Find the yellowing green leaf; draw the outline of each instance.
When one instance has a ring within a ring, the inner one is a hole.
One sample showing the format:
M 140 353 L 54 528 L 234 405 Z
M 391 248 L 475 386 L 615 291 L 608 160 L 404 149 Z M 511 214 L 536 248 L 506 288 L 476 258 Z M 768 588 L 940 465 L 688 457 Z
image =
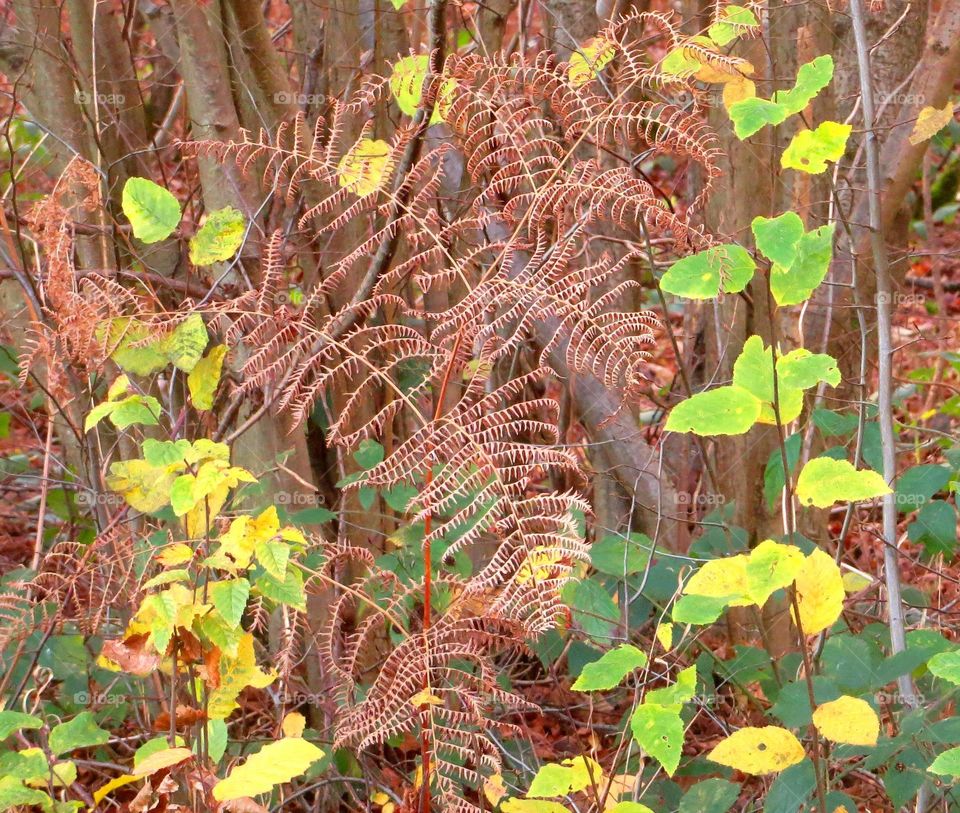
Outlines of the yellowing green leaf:
M 871 470 L 858 470 L 847 461 L 824 457 L 811 459 L 805 466 L 798 477 L 796 492 L 801 504 L 825 508 L 839 502 L 856 502 L 879 497 L 892 491 L 879 474 Z
M 915 146 L 933 137 L 953 120 L 954 112 L 952 101 L 948 100 L 943 109 L 938 109 L 931 106 L 927 106 L 921 109 L 914 127 L 909 137 L 909 143 Z
M 502 802 L 501 809 L 504 813 L 570 813 L 565 806 L 557 802 L 541 799 L 510 798 Z
M 869 703 L 861 699 L 845 695 L 836 700 L 820 705 L 812 714 L 814 725 L 825 738 L 838 743 L 853 745 L 872 746 L 876 745 L 879 734 L 880 724 L 879 718 Z
M 781 159 L 781 167 L 799 170 L 811 174 L 820 174 L 827 170 L 827 161 L 836 162 L 843 156 L 848 138 L 852 130 L 852 125 L 828 121 L 822 123 L 814 130 L 803 130 L 796 134 L 783 153 Z
M 691 432 L 702 436 L 742 434 L 750 429 L 760 416 L 761 402 L 746 389 L 736 386 L 726 386 L 699 393 L 678 404 L 672 409 L 665 426 L 665 430 L 681 433 Z
M 644 702 L 635 709 L 630 724 L 633 736 L 645 752 L 661 764 L 668 776 L 672 776 L 679 765 L 684 734 L 684 725 L 680 715 L 682 704 L 666 705 Z
M 953 651 L 942 652 L 935 655 L 928 661 L 927 667 L 933 675 L 956 685 L 960 685 L 960 650 L 951 650 Z
M 41 728 L 43 724 L 41 719 L 33 715 L 11 710 L 0 710 L 0 740 L 4 740 L 13 732 L 25 729 L 37 729 Z
M 574 691 L 594 691 L 610 689 L 616 686 L 629 674 L 636 669 L 644 666 L 647 662 L 647 657 L 645 653 L 634 646 L 629 644 L 624 644 L 606 653 L 597 660 L 584 666 L 579 676 L 572 686 Z
M 746 727 L 735 732 L 716 746 L 707 757 L 712 761 L 752 775 L 763 775 L 779 772 L 803 760 L 805 756 L 803 746 L 791 732 L 785 729 L 773 726 L 765 727 Z
M 429 67 L 429 57 L 425 55 L 412 55 L 401 58 L 394 64 L 389 82 L 389 87 L 401 111 L 408 116 L 414 116 L 421 102 L 423 86 Z
M 797 245 L 796 256 L 789 267 L 774 263 L 770 273 L 770 281 L 771 291 L 778 305 L 784 306 L 803 303 L 821 283 L 825 277 L 830 265 L 835 227 L 834 222 L 803 234 Z
M 246 632 L 241 635 L 237 649 L 237 657 L 223 655 L 220 660 L 220 685 L 211 691 L 208 703 L 208 714 L 211 719 L 225 719 L 237 706 L 236 699 L 241 690 L 248 686 L 256 688 L 264 688 L 272 683 L 276 677 L 276 671 L 264 672 L 257 666 L 254 653 L 253 635 Z M 252 795 L 248 793 L 240 795 Z
M 160 344 L 161 351 L 170 362 L 180 369 L 187 373 L 191 372 L 200 360 L 209 340 L 208 334 L 201 315 L 197 313 L 193 313 L 177 326 Z
M 798 243 L 804 233 L 803 221 L 798 214 L 792 211 L 788 211 L 776 217 L 770 218 L 759 216 L 752 221 L 752 229 L 758 250 L 771 260 L 785 267 L 790 267 L 796 256 Z
M 948 750 L 940 754 L 930 766 L 927 770 L 932 773 L 960 778 L 960 747 L 956 747 Z
M 799 625 L 805 635 L 813 635 L 831 626 L 839 617 L 843 609 L 844 593 L 841 571 L 832 558 L 822 550 L 817 549 L 806 558 L 795 579 L 797 602 L 799 609 Z M 797 621 L 792 607 L 791 613 Z
M 759 22 L 751 10 L 742 6 L 730 5 L 722 8 L 716 20 L 708 29 L 708 36 L 718 47 L 724 47 L 741 34 L 759 26 Z
M 363 139 L 353 146 L 341 159 L 338 166 L 339 185 L 350 190 L 361 198 L 378 190 L 383 182 L 390 165 L 390 148 L 388 143 L 382 140 Z
M 684 594 L 702 596 L 719 599 L 724 599 L 724 603 L 729 606 L 748 606 L 754 602 L 748 597 L 747 574 L 747 557 L 741 553 L 735 556 L 707 561 L 692 575 L 683 588 Z
M 71 720 L 57 725 L 51 730 L 48 743 L 50 752 L 56 756 L 81 748 L 105 744 L 109 739 L 109 732 L 98 726 L 91 712 L 82 712 Z
M 778 543 L 772 540 L 765 540 L 755 547 L 748 557 L 746 568 L 747 593 L 756 605 L 763 606 L 775 590 L 786 587 L 791 584 L 805 562 L 803 552 L 795 546 Z
M 617 803 L 610 807 L 606 808 L 605 813 L 655 813 L 650 808 L 642 804 L 626 800 Z
M 212 792 L 215 799 L 222 802 L 271 792 L 276 786 L 287 782 L 306 771 L 313 763 L 323 757 L 324 751 L 300 737 L 282 739 L 268 744 L 231 771 L 227 778 L 214 785 Z
M 679 78 L 686 78 L 696 73 L 702 67 L 702 63 L 687 52 L 688 51 L 682 45 L 671 50 L 660 63 L 660 72 L 669 76 L 675 76 Z
M 132 773 L 136 777 L 148 776 L 159 771 L 179 764 L 193 757 L 193 753 L 189 748 L 181 747 L 163 749 L 150 754 L 138 762 Z
M 183 543 L 177 543 L 164 548 L 156 557 L 156 560 L 165 567 L 171 567 L 191 561 L 194 554 L 193 550 L 190 546 Z
M 229 206 L 210 213 L 196 235 L 190 240 L 189 247 L 190 261 L 195 265 L 202 266 L 230 259 L 241 245 L 245 231 L 245 222 L 243 214 L 235 208 Z
M 170 235 L 179 223 L 181 212 L 179 203 L 168 190 L 145 178 L 131 177 L 125 183 L 122 194 L 122 209 L 131 224 L 134 236 L 144 243 L 150 244 L 164 239 Z
M 210 582 L 209 587 L 210 599 L 228 625 L 235 628 L 239 625 L 250 593 L 250 583 L 245 579 L 240 578 L 229 580 Z
M 208 410 L 212 408 L 216 389 L 219 383 L 224 359 L 227 351 L 226 345 L 218 345 L 210 349 L 205 357 L 199 360 L 188 376 L 187 382 L 194 407 L 200 410 Z
M 568 79 L 574 87 L 581 87 L 596 77 L 602 69 L 612 61 L 616 53 L 616 44 L 601 37 L 595 37 L 582 45 L 571 55 L 568 70 Z

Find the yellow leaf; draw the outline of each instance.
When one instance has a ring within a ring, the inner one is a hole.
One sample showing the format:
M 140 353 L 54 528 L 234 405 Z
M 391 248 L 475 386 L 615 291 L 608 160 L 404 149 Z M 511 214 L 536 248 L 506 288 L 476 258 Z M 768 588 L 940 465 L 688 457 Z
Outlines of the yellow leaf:
M 371 795 L 370 802 L 378 806 L 382 806 L 386 804 L 390 801 L 390 797 L 384 792 L 380 791 L 375 793 Z
M 165 567 L 169 567 L 183 564 L 192 560 L 194 553 L 193 549 L 189 546 L 183 543 L 178 543 L 165 548 L 158 554 L 156 558 L 159 563 Z
M 139 777 L 150 775 L 160 770 L 174 766 L 192 757 L 193 753 L 189 748 L 180 747 L 164 749 L 151 754 L 140 761 L 132 771 L 133 775 Z
M 246 515 L 242 515 L 233 520 L 228 530 L 219 539 L 220 544 L 216 552 L 205 560 L 205 564 L 227 570 L 243 570 L 249 567 L 257 545 L 271 540 L 280 534 L 280 526 L 276 506 L 270 506 L 255 518 Z
M 573 87 L 581 87 L 596 77 L 602 69 L 612 61 L 616 53 L 616 43 L 601 37 L 595 37 L 586 42 L 575 52 L 571 55 L 568 70 L 568 78 Z
M 846 568 L 842 578 L 844 589 L 847 593 L 856 593 L 868 587 L 873 583 L 873 579 L 869 576 L 857 570 L 843 566 Z
M 424 689 L 419 692 L 410 698 L 410 702 L 413 706 L 418 707 L 426 705 L 443 705 L 443 700 L 428 690 L 430 689 Z
M 390 147 L 386 141 L 380 140 L 363 139 L 353 146 L 341 159 L 338 166 L 339 186 L 348 189 L 360 197 L 371 194 L 379 189 L 389 168 L 390 158 Z
M 227 351 L 226 345 L 218 345 L 210 349 L 207 355 L 199 360 L 187 377 L 187 381 L 193 405 L 199 410 L 208 410 L 212 408 L 216 389 L 220 380 L 223 362 Z
M 924 107 L 920 112 L 912 132 L 909 137 L 910 144 L 915 146 L 931 138 L 952 121 L 954 113 L 952 102 L 948 100 L 946 104 L 941 110 L 930 106 Z
M 283 720 L 281 725 L 281 729 L 285 737 L 301 737 L 305 728 L 306 721 L 303 715 L 297 712 L 291 712 L 286 715 Z
M 748 596 L 747 575 L 747 556 L 739 554 L 732 557 L 711 560 L 707 562 L 689 579 L 684 588 L 684 594 L 704 596 L 714 598 L 731 598 L 729 606 L 748 606 L 753 603 Z
M 255 688 L 264 688 L 272 683 L 276 677 L 276 671 L 264 672 L 256 665 L 252 633 L 244 632 L 238 644 L 236 659 L 223 654 L 220 660 L 220 685 L 211 691 L 208 703 L 208 716 L 212 719 L 225 719 L 237 706 L 236 699 L 242 689 L 249 685 Z
M 154 466 L 142 459 L 113 462 L 110 467 L 110 474 L 106 478 L 106 484 L 112 491 L 120 493 L 131 507 L 143 513 L 150 513 L 158 510 L 169 503 L 171 488 L 182 466 Z
M 424 81 L 429 69 L 429 57 L 425 55 L 410 55 L 400 59 L 393 65 L 389 85 L 391 92 L 396 100 L 401 112 L 409 116 L 414 116 L 421 102 Z
M 836 700 L 820 705 L 813 713 L 813 723 L 821 734 L 828 739 L 842 744 L 872 746 L 876 745 L 879 734 L 880 722 L 876 713 L 868 703 L 861 699 L 844 695 Z
M 303 773 L 316 761 L 322 758 L 324 753 L 320 748 L 301 738 L 285 738 L 268 744 L 230 772 L 227 778 L 220 781 L 214 786 L 212 792 L 215 799 L 221 802 L 244 797 L 251 797 L 270 792 L 275 787 Z
M 773 726 L 759 728 L 753 727 L 742 728 L 718 744 L 708 755 L 709 759 L 718 763 L 752 775 L 762 775 L 779 772 L 803 760 L 805 755 L 803 747 L 797 738 L 788 730 Z
M 483 784 L 483 789 L 485 797 L 492 807 L 496 807 L 507 793 L 502 774 L 499 773 L 485 778 Z
M 514 578 L 518 584 L 524 584 L 530 581 L 538 582 L 549 579 L 562 558 L 562 552 L 557 549 L 550 549 L 543 547 L 535 547 L 527 556 L 518 569 Z
M 800 616 L 798 625 L 805 635 L 813 635 L 831 626 L 839 617 L 843 609 L 844 590 L 841 572 L 832 558 L 822 550 L 817 549 L 805 559 L 795 581 Z M 791 613 L 797 621 L 792 607 Z
M 723 105 L 728 112 L 731 106 L 737 102 L 746 99 L 756 97 L 756 87 L 753 81 L 744 77 L 739 78 L 725 83 L 723 87 L 722 97 Z
M 142 780 L 143 776 L 137 776 L 130 774 L 124 774 L 109 781 L 96 790 L 93 794 L 94 808 L 112 791 L 131 783 Z
M 557 802 L 541 799 L 510 798 L 502 802 L 501 809 L 505 813 L 568 813 L 568 809 L 563 805 Z
M 657 639 L 665 651 L 670 651 L 673 646 L 673 641 L 674 625 L 670 622 L 662 622 L 657 626 L 655 633 Z

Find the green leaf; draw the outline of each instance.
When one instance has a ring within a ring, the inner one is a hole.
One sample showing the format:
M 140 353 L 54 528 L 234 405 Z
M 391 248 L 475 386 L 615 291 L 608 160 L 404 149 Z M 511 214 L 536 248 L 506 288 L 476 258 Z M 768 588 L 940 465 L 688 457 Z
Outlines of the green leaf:
M 948 681 L 956 685 L 960 686 L 960 650 L 952 650 L 935 654 L 927 663 L 927 667 L 931 673 L 937 677 Z
M 229 260 L 241 245 L 245 231 L 245 222 L 243 214 L 235 208 L 228 206 L 209 213 L 201 228 L 189 243 L 189 259 L 194 265 L 203 266 L 218 262 Z
M 162 350 L 167 359 L 177 367 L 187 373 L 191 372 L 200 360 L 209 340 L 208 334 L 201 315 L 197 313 L 192 313 L 162 342 Z
M 831 55 L 827 54 L 817 57 L 812 61 L 803 65 L 799 68 L 794 89 L 774 92 L 773 101 L 783 108 L 787 116 L 798 113 L 805 109 L 812 99 L 831 82 L 834 70 L 834 62 Z
M 551 797 L 564 795 L 570 792 L 571 769 L 556 763 L 544 765 L 540 768 L 532 781 L 527 795 L 533 797 Z
M 132 425 L 157 425 L 162 406 L 155 397 L 147 395 L 132 395 L 122 401 L 116 403 L 115 408 L 110 415 L 110 420 L 117 429 L 124 429 Z
M 833 73 L 833 58 L 828 55 L 823 55 L 800 67 L 794 88 L 776 92 L 771 100 L 767 100 L 755 97 L 742 100 L 730 106 L 729 114 L 734 126 L 737 137 L 742 140 L 753 135 L 768 124 L 775 125 L 782 123 L 787 117 L 803 110 L 809 103 L 829 82 Z
M 878 473 L 870 470 L 858 470 L 846 460 L 837 460 L 825 457 L 811 459 L 804 467 L 797 481 L 796 489 L 798 498 L 803 505 L 813 505 L 819 508 L 829 507 L 838 502 L 856 502 L 871 499 L 892 492 Z
M 673 408 L 664 427 L 665 431 L 684 433 L 691 432 L 702 436 L 743 434 L 751 428 L 760 416 L 762 402 L 747 390 L 739 386 L 725 386 L 693 395 Z
M 815 130 L 803 130 L 796 134 L 781 156 L 781 167 L 799 170 L 811 174 L 821 174 L 827 170 L 827 161 L 836 162 L 843 156 L 848 138 L 852 130 L 852 125 L 829 121 L 821 123 Z
M 38 729 L 42 727 L 42 721 L 39 717 L 29 714 L 12 710 L 2 710 L 0 713 L 0 740 L 6 739 L 13 732 L 25 729 Z
M 208 410 L 212 408 L 214 400 L 214 396 L 221 377 L 223 363 L 227 350 L 226 345 L 217 345 L 212 347 L 206 356 L 198 361 L 189 374 L 187 380 L 189 390 L 194 407 L 199 410 Z
M 284 542 L 267 540 L 256 544 L 255 549 L 255 555 L 260 563 L 272 576 L 281 581 L 285 580 L 290 551 L 290 546 Z
M 750 9 L 736 5 L 730 5 L 723 8 L 717 21 L 708 28 L 708 35 L 718 47 L 722 47 L 728 44 L 741 34 L 745 28 L 755 28 L 759 26 L 759 22 L 754 14 Z
M 131 224 L 134 236 L 144 243 L 148 244 L 160 241 L 168 237 L 179 224 L 181 213 L 180 206 L 177 200 L 168 190 L 145 178 L 131 177 L 125 183 L 122 194 L 122 209 Z
M 774 218 L 756 217 L 752 222 L 752 229 L 758 250 L 764 254 L 770 260 L 788 268 L 792 264 L 796 256 L 798 244 L 804 233 L 803 222 L 799 215 L 792 211 L 788 211 Z
M 392 94 L 396 100 L 401 112 L 412 117 L 416 112 L 421 102 L 423 84 L 427 74 L 429 65 L 429 59 L 427 55 L 411 55 L 402 58 L 393 65 L 389 86 Z
M 798 348 L 778 359 L 777 368 L 779 383 L 783 388 L 804 390 L 817 386 L 821 381 L 835 387 L 841 382 L 841 375 L 836 361 L 832 356 L 825 354 L 814 354 L 803 348 Z
M 681 705 L 666 706 L 645 702 L 636 708 L 631 718 L 630 726 L 634 737 L 646 753 L 656 759 L 662 765 L 668 776 L 672 776 L 679 765 L 684 735 L 684 725 L 680 715 Z
M 945 466 L 925 464 L 912 467 L 899 476 L 895 486 L 898 511 L 907 512 L 915 510 L 929 500 L 938 492 L 945 488 L 951 479 L 951 470 Z
M 240 578 L 236 579 L 213 582 L 209 585 L 211 600 L 229 626 L 235 628 L 239 625 L 250 593 L 250 583 L 245 579 Z
M 282 604 L 285 604 L 299 610 L 306 610 L 305 595 L 302 576 L 299 570 L 291 566 L 287 571 L 284 580 L 277 579 L 268 572 L 260 576 L 255 583 L 257 591 L 264 596 Z
M 50 766 L 42 750 L 38 748 L 29 748 L 21 751 L 7 751 L 0 754 L 0 776 L 10 776 L 22 780 L 29 780 L 39 778 L 44 781 L 49 774 Z
M 929 772 L 947 776 L 960 777 L 960 747 L 950 749 L 940 754 L 928 768 Z
M 0 781 L 0 810 L 7 811 L 13 808 L 37 806 L 46 811 L 53 811 L 53 801 L 46 793 L 26 787 L 21 780 L 11 776 L 4 776 Z
M 406 4 L 407 0 L 391 0 L 392 3 L 395 9 L 398 10 L 402 9 L 405 4 Z
M 563 600 L 571 607 L 573 619 L 590 637 L 600 640 L 608 640 L 615 632 L 620 620 L 620 611 L 604 588 L 596 581 L 591 578 L 569 583 L 563 590 Z
M 770 275 L 771 292 L 779 305 L 784 306 L 798 304 L 805 301 L 821 283 L 825 277 L 830 265 L 835 225 L 831 223 L 810 232 L 805 233 L 798 243 L 796 257 L 789 269 L 774 263 Z
M 932 500 L 922 506 L 915 520 L 907 528 L 908 537 L 911 541 L 923 543 L 927 553 L 931 555 L 942 553 L 949 555 L 955 550 L 957 541 L 957 518 L 956 511 L 950 503 L 940 500 Z
M 225 721 L 221 719 L 213 719 L 206 722 L 208 745 L 208 756 L 213 763 L 218 763 L 223 756 L 226 750 L 228 739 L 228 731 Z
M 679 813 L 726 813 L 737 802 L 741 790 L 740 785 L 720 778 L 713 778 L 699 781 L 688 790 L 681 799 L 679 807 Z
M 365 470 L 369 470 L 383 461 L 385 454 L 383 446 L 379 443 L 371 439 L 364 439 L 359 445 L 353 456 L 356 462 Z
M 673 76 L 686 77 L 698 71 L 702 66 L 698 60 L 688 55 L 683 47 L 677 47 L 669 52 L 659 65 L 661 73 Z
M 716 597 L 696 595 L 683 595 L 675 602 L 672 612 L 672 620 L 677 623 L 704 625 L 710 624 L 716 621 L 726 607 L 728 602 L 725 597 Z
M 212 792 L 215 799 L 220 802 L 269 793 L 278 785 L 285 783 L 304 772 L 315 762 L 324 756 L 324 751 L 299 736 L 279 740 L 266 745 L 240 765 L 233 768 L 228 776 L 214 785 Z
M 571 688 L 576 691 L 593 691 L 610 689 L 616 686 L 629 674 L 636 669 L 644 666 L 647 662 L 646 654 L 631 644 L 624 644 L 604 654 L 600 659 L 586 665 Z
M 774 125 L 780 124 L 785 120 L 787 115 L 784 107 L 772 101 L 756 97 L 752 97 L 733 103 L 729 108 L 729 114 L 734 126 L 735 133 L 740 140 L 750 137 L 769 124 Z
M 645 534 L 632 533 L 627 537 L 620 535 L 610 535 L 593 544 L 590 549 L 591 565 L 600 572 L 623 579 L 629 575 L 643 571 L 649 562 L 652 542 Z
M 644 703 L 671 707 L 682 704 L 693 698 L 696 692 L 696 685 L 697 677 L 696 664 L 683 670 L 678 674 L 676 683 L 666 687 L 648 690 L 644 698 Z
M 51 730 L 49 738 L 49 748 L 51 753 L 56 756 L 78 749 L 107 743 L 110 736 L 109 732 L 98 726 L 91 712 L 82 712 L 68 722 L 59 724 Z
M 642 804 L 627 800 L 618 802 L 612 807 L 606 809 L 604 813 L 655 813 L 650 808 Z
M 660 286 L 664 291 L 693 300 L 701 300 L 717 297 L 721 290 L 726 293 L 737 293 L 743 290 L 754 274 L 756 265 L 749 253 L 741 246 L 734 244 L 722 244 L 684 258 L 673 264 L 660 280 Z

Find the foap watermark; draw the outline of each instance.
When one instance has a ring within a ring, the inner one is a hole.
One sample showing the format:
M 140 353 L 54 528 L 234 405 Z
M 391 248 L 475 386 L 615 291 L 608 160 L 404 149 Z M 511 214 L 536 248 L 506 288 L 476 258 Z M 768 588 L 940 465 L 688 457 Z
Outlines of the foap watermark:
M 120 93 L 108 93 L 87 91 L 76 89 L 74 95 L 74 100 L 76 104 L 85 106 L 95 103 L 100 106 L 106 106 L 119 107 L 125 104 L 125 95 Z
M 319 493 L 312 494 L 300 492 L 279 491 L 274 495 L 274 499 L 277 505 L 300 507 L 305 506 L 313 507 L 318 506 L 322 507 L 326 505 L 326 499 L 324 495 Z
M 100 506 L 113 507 L 118 507 L 124 504 L 124 497 L 120 494 L 109 492 L 96 492 L 86 489 L 81 489 L 76 492 L 76 500 L 77 506 L 88 507 Z
M 290 91 L 281 91 L 273 94 L 273 99 L 275 104 L 286 105 L 296 105 L 302 108 L 323 104 L 325 100 L 322 94 L 314 94 L 298 93 Z
M 883 105 L 888 104 L 911 105 L 921 106 L 926 104 L 926 99 L 925 95 L 921 94 L 898 92 L 879 92 L 877 95 L 877 102 Z
M 691 493 L 682 491 L 676 493 L 676 504 L 684 506 L 713 507 L 725 504 L 726 498 L 723 494 L 709 493 Z
M 921 293 L 881 292 L 875 295 L 875 302 L 879 305 L 889 305 L 902 308 L 922 306 L 926 303 L 926 297 Z

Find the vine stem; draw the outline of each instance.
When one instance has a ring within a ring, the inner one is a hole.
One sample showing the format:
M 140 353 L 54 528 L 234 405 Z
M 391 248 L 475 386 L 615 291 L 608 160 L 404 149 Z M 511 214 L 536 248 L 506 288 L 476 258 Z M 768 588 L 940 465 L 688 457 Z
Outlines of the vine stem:
M 892 374 L 891 317 L 892 289 L 882 223 L 880 169 L 875 126 L 874 103 L 869 53 L 862 0 L 850 0 L 850 14 L 856 46 L 862 103 L 862 116 L 864 124 L 868 206 L 871 251 L 877 283 L 876 303 L 878 326 L 878 398 L 879 422 L 882 445 L 883 477 L 889 486 L 896 476 L 895 442 L 892 405 Z M 898 563 L 896 503 L 892 492 L 882 498 L 885 579 L 887 594 L 887 611 L 892 653 L 896 654 L 905 650 L 905 626 Z M 898 677 L 898 688 L 904 703 L 913 709 L 919 705 L 910 674 Z

